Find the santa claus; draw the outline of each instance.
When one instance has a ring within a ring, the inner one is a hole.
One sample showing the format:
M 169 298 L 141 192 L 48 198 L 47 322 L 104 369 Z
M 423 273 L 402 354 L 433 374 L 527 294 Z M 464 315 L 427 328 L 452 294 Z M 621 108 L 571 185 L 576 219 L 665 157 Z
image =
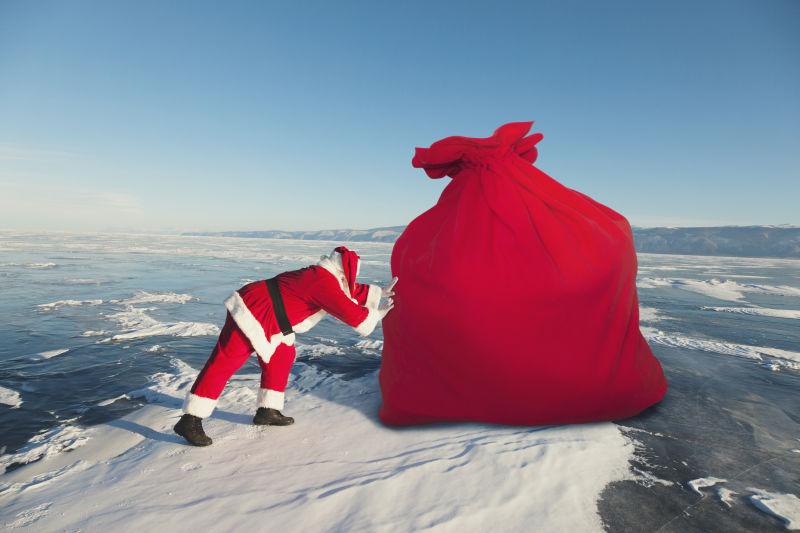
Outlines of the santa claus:
M 284 393 L 295 356 L 295 334 L 308 331 L 328 313 L 350 326 L 363 336 L 368 336 L 393 306 L 395 278 L 385 287 L 356 283 L 361 259 L 357 253 L 340 245 L 328 256 L 323 256 L 317 264 L 297 270 L 282 273 L 270 279 L 251 283 L 234 292 L 224 303 L 228 311 L 226 321 L 215 347 L 186 397 L 183 408 L 184 414 L 173 429 L 194 446 L 206 446 L 212 443 L 202 427 L 202 419 L 210 416 L 226 383 L 253 352 L 257 354 L 262 373 L 257 408 L 253 423 L 259 425 L 290 425 L 295 420 L 280 413 L 284 406 Z

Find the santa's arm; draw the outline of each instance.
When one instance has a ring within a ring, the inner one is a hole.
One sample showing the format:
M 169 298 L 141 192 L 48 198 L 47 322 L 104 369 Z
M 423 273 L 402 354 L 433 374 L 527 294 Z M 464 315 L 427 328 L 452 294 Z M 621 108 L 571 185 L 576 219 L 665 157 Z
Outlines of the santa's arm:
M 382 288 L 377 285 L 356 283 L 352 297 L 356 299 L 359 305 L 371 308 L 377 308 L 380 302 L 382 292 Z
M 314 303 L 333 316 L 352 327 L 362 336 L 368 336 L 373 330 L 382 316 L 381 312 L 375 307 L 368 307 L 360 305 L 349 298 L 341 289 L 335 279 L 332 276 L 330 280 L 324 279 L 314 285 L 309 299 Z

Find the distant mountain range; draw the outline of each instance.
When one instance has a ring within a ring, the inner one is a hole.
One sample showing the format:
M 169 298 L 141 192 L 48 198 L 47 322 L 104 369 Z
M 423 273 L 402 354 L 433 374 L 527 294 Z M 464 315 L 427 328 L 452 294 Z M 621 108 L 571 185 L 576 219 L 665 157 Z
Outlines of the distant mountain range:
M 779 226 L 746 226 L 633 228 L 637 251 L 650 253 L 761 257 L 800 258 L 800 227 L 787 225 Z M 308 240 L 325 240 L 341 242 L 395 242 L 406 226 L 394 226 L 360 230 L 349 229 L 309 231 L 238 231 L 216 232 L 195 232 L 183 233 L 188 236 L 215 236 L 249 238 L 293 239 Z
M 307 231 L 282 231 L 278 230 L 258 231 L 197 232 L 182 233 L 188 236 L 214 236 L 248 238 L 292 239 L 307 240 L 319 240 L 342 241 L 395 242 L 406 226 L 394 226 L 361 230 L 347 229 Z

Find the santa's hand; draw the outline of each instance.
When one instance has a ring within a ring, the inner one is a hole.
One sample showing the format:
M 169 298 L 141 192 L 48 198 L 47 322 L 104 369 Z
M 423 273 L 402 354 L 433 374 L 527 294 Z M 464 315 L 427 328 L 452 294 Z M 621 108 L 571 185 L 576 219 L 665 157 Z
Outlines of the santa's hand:
M 378 309 L 379 319 L 382 320 L 394 306 L 392 298 L 388 298 L 385 302 L 381 303 Z
M 385 287 L 381 287 L 382 292 L 381 295 L 384 298 L 392 298 L 395 294 L 393 288 L 398 281 L 398 277 L 393 277 L 389 284 Z

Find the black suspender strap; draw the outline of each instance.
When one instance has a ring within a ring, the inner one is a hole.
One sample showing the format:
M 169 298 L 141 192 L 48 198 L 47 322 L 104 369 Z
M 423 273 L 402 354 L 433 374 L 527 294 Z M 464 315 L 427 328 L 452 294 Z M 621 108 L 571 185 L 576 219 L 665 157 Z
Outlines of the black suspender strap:
M 294 333 L 287 316 L 286 311 L 276 278 L 271 278 L 265 280 L 272 302 L 275 315 L 279 326 L 283 335 L 288 335 Z

